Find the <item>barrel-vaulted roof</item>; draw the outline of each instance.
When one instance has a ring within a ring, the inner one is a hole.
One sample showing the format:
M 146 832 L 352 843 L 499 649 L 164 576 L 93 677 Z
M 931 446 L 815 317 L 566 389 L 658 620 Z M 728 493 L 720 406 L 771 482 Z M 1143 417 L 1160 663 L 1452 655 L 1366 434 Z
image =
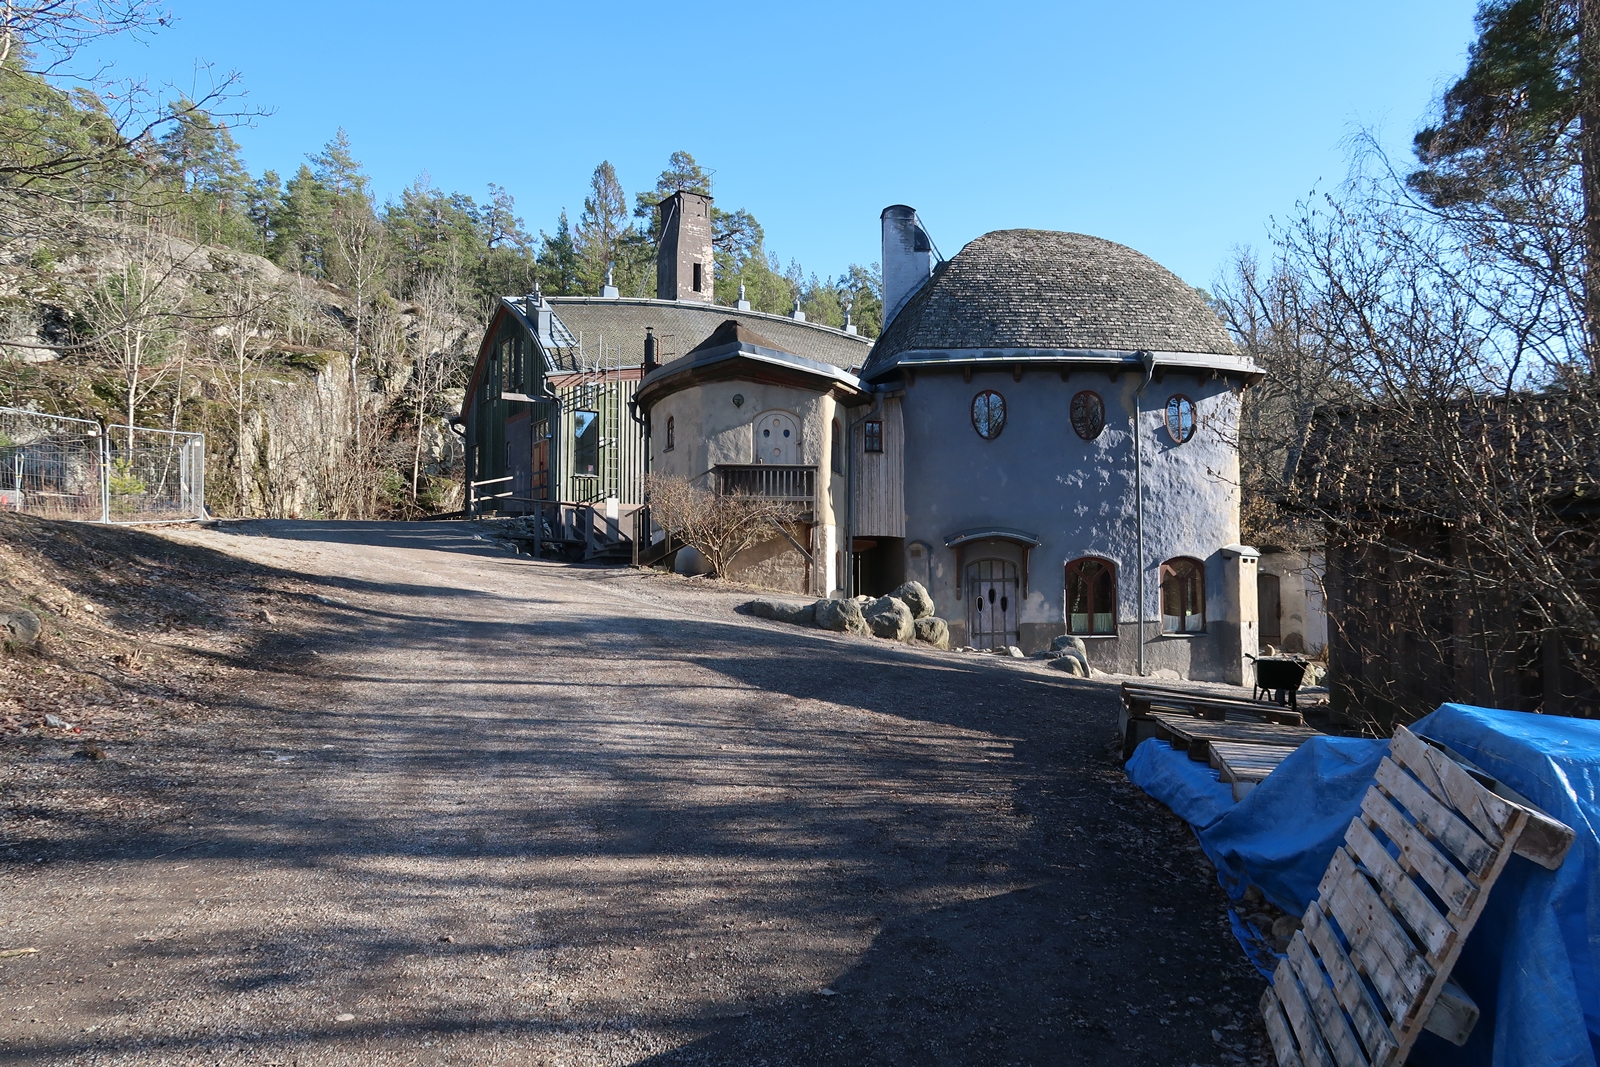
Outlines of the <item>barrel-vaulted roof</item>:
M 1259 373 L 1259 369 L 1239 354 L 1219 319 L 1199 293 L 1149 257 L 1117 243 L 1082 234 L 1026 229 L 994 231 L 974 240 L 940 268 L 905 305 L 876 344 L 862 374 L 872 380 L 899 366 L 1046 359 L 1057 361 L 1128 362 L 1140 351 L 1154 352 L 1158 363 Z
M 867 359 L 872 340 L 831 327 L 797 320 L 790 317 L 696 302 L 633 298 L 581 297 L 547 297 L 555 316 L 573 338 L 583 341 L 582 359 L 570 348 L 556 357 L 562 369 L 578 369 L 579 362 L 596 365 L 604 345 L 605 365 L 637 365 L 642 362 L 646 326 L 655 330 L 660 362 L 668 362 L 698 346 L 724 321 L 731 319 L 771 340 L 773 346 L 807 359 L 844 369 L 860 368 Z

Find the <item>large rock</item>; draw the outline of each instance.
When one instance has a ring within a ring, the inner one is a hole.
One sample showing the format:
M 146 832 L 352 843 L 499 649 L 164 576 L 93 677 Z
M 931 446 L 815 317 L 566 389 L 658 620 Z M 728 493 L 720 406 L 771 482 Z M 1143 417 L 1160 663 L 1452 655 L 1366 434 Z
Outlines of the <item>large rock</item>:
M 1075 635 L 1068 634 L 1055 637 L 1052 642 L 1052 650 L 1058 652 L 1069 650 L 1074 650 L 1087 661 L 1087 651 L 1086 646 L 1082 638 Z
M 866 622 L 875 636 L 886 639 L 902 641 L 909 639 L 914 631 L 914 621 L 911 611 L 903 601 L 892 596 L 885 596 L 873 601 L 865 612 Z
M 22 648 L 33 648 L 38 644 L 42 631 L 42 626 L 37 615 L 25 609 L 14 609 L 0 610 L 0 645 Z
M 917 640 L 934 646 L 940 649 L 949 649 L 949 629 L 946 621 L 935 616 L 920 617 L 914 621 L 914 635 Z
M 1071 676 L 1085 678 L 1090 677 L 1090 670 L 1086 657 L 1082 656 L 1076 649 L 1063 649 L 1062 654 L 1050 661 L 1050 665 L 1054 668 L 1066 672 Z
M 870 632 L 860 605 L 855 600 L 839 599 L 825 599 L 817 601 L 813 607 L 814 625 L 820 628 L 833 631 L 863 634 Z
M 935 605 L 929 593 L 921 583 L 914 581 L 907 581 L 897 588 L 889 595 L 905 603 L 915 620 L 920 620 L 934 615 Z
M 755 600 L 742 605 L 743 610 L 754 616 L 799 625 L 811 625 L 814 621 L 815 604 L 796 605 L 780 601 Z

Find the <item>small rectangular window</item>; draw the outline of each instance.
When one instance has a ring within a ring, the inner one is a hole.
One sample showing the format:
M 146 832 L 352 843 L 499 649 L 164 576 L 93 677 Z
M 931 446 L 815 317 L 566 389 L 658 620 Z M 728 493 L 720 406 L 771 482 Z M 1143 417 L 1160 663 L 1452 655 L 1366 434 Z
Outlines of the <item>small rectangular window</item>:
M 693 263 L 693 290 L 696 292 L 701 292 L 703 288 L 703 268 L 700 262 Z
M 881 420 L 868 420 L 865 424 L 865 451 L 869 453 L 883 453 L 883 425 Z

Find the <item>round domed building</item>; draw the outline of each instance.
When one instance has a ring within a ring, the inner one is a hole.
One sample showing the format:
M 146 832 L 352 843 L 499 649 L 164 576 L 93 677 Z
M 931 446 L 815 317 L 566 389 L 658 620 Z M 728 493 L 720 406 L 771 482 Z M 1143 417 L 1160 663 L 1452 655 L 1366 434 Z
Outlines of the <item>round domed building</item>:
M 924 582 L 951 625 L 953 644 L 1043 649 L 1064 632 L 1083 638 L 1091 665 L 1106 671 L 1240 682 L 1257 644 L 1255 552 L 1239 543 L 1238 425 L 1241 393 L 1262 371 L 1238 351 L 1202 296 L 1153 260 L 1122 245 L 1082 234 L 1010 229 L 985 234 L 942 263 L 913 209 L 895 205 L 882 213 L 885 329 L 859 373 L 875 400 L 851 420 L 853 585 L 870 590 L 902 576 Z

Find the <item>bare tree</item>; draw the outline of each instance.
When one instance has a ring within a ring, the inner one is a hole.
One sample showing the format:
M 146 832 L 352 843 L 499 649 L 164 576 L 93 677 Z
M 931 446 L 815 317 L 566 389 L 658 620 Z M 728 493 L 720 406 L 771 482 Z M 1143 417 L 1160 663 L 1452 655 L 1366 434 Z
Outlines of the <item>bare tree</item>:
M 106 278 L 90 297 L 89 311 L 98 344 L 109 353 L 118 368 L 122 393 L 122 413 L 127 429 L 127 448 L 131 455 L 139 405 L 155 391 L 166 374 L 168 349 L 176 338 L 175 323 L 183 298 L 181 276 L 187 272 L 191 255 L 173 259 L 141 237 L 122 267 Z
M 416 285 L 414 293 L 419 305 L 419 315 L 414 343 L 411 398 L 415 422 L 410 487 L 412 504 L 419 507 L 425 424 L 437 404 L 441 391 L 459 376 L 467 362 L 467 332 L 470 328 L 463 315 L 473 299 L 459 271 L 454 269 L 426 275 Z
M 341 211 L 334 220 L 333 231 L 343 276 L 347 281 L 353 297 L 350 378 L 352 401 L 352 418 L 356 453 L 363 453 L 363 433 L 359 368 L 362 357 L 363 331 L 370 312 L 369 306 L 384 268 L 384 235 L 376 220 L 361 204 L 350 210 Z
M 1278 230 L 1271 269 L 1243 264 L 1220 290 L 1219 306 L 1240 342 L 1279 375 L 1256 390 L 1245 420 L 1246 480 L 1288 505 L 1265 521 L 1308 520 L 1328 541 L 1330 622 L 1335 638 L 1334 678 L 1355 714 L 1381 725 L 1414 717 L 1451 698 L 1534 710 L 1600 713 L 1600 586 L 1594 522 L 1581 503 L 1600 495 L 1600 399 L 1587 325 L 1582 193 L 1573 169 L 1532 157 L 1506 175 L 1506 194 L 1442 206 L 1419 198 L 1380 156 L 1373 167 Z
M 790 502 L 740 493 L 723 493 L 702 487 L 687 479 L 671 476 L 651 475 L 647 484 L 647 499 L 655 522 L 701 553 L 715 577 L 724 577 L 731 562 L 741 551 L 781 536 L 780 530 L 796 521 L 799 513 L 796 505 Z
M 238 513 L 242 516 L 250 513 L 250 497 L 247 458 L 247 423 L 254 410 L 258 368 L 261 361 L 272 295 L 247 268 L 236 267 L 222 275 L 217 289 L 215 314 L 221 350 L 213 368 L 223 380 L 225 401 L 233 418 Z

